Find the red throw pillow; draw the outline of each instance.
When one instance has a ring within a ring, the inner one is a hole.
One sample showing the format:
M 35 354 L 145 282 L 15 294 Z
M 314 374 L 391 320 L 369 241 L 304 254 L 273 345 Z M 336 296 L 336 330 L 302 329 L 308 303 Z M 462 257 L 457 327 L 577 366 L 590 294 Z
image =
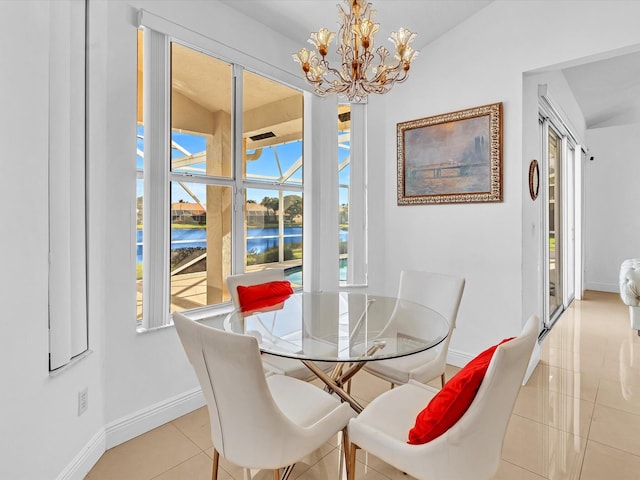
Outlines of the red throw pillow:
M 447 382 L 443 388 L 436 394 L 425 408 L 417 415 L 414 427 L 410 430 L 408 443 L 416 445 L 426 443 L 441 435 L 457 422 L 466 411 L 474 399 L 481 384 L 493 355 L 499 345 L 512 339 L 514 337 L 504 340 L 480 353 Z
M 238 286 L 237 290 L 239 302 L 242 311 L 251 311 L 275 305 L 284 301 L 289 295 L 294 292 L 289 281 L 273 281 L 266 283 L 248 286 Z

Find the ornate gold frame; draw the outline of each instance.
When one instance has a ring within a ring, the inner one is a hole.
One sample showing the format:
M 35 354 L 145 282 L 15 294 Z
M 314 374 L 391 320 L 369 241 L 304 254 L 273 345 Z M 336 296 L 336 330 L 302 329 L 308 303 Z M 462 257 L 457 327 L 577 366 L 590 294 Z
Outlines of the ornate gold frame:
M 502 103 L 495 103 L 450 113 L 405 122 L 397 123 L 397 205 L 497 202 L 503 201 L 502 180 Z

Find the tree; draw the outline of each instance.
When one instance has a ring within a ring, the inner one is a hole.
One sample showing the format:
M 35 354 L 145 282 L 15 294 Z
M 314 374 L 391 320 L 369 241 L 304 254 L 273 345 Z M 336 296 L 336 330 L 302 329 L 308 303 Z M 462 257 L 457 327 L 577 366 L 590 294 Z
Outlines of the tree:
M 340 205 L 339 212 L 339 223 L 342 224 L 348 224 L 349 222 L 349 207 L 348 203 L 347 203 Z
M 260 204 L 269 210 L 269 211 L 276 212 L 279 210 L 279 199 L 276 197 L 267 197 L 265 196 L 261 202 Z
M 143 205 L 144 205 L 142 196 L 138 196 L 136 200 L 137 223 L 140 227 L 143 223 Z
M 301 197 L 297 195 L 289 195 L 284 197 L 285 213 L 289 218 L 290 220 L 303 213 L 303 202 Z

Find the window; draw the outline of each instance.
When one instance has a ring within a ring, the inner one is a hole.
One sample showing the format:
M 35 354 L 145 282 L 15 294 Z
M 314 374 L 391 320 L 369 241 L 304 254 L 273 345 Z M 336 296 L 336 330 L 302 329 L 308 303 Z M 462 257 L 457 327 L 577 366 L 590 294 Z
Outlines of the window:
M 277 266 L 286 268 L 293 283 L 301 284 L 303 211 L 302 152 L 303 95 L 298 91 L 187 45 L 151 29 L 144 29 L 144 35 L 139 36 L 139 60 L 139 95 L 145 99 L 138 103 L 138 179 L 136 243 L 138 294 L 138 318 L 144 330 L 169 324 L 171 312 L 221 304 L 230 300 L 224 279 L 230 274 Z
M 144 137 L 143 114 L 143 32 L 139 28 L 137 38 L 137 126 L 136 139 L 137 137 L 136 156 L 136 228 L 135 228 L 136 240 L 136 318 L 139 323 L 142 319 L 142 307 L 143 303 L 142 299 L 143 283 L 143 245 L 142 241 L 143 225 L 144 195 L 144 176 L 143 172 L 144 162 Z
M 341 286 L 359 286 L 367 284 L 367 251 L 366 220 L 367 216 L 366 197 L 366 104 L 339 104 L 338 109 L 338 172 L 339 204 L 338 208 L 339 234 L 339 278 Z
M 244 243 L 240 248 L 244 250 L 245 257 L 239 269 L 251 270 L 274 264 L 287 267 L 289 280 L 296 285 L 301 285 L 303 223 L 302 132 L 303 97 L 300 92 L 251 72 L 243 70 L 243 107 L 242 111 L 243 127 L 242 189 L 245 193 L 244 204 Z
M 338 210 L 339 220 L 339 278 L 340 282 L 347 282 L 347 277 L 348 252 L 349 236 L 349 196 L 351 180 L 350 171 L 350 143 L 351 109 L 350 104 L 340 104 L 338 108 L 338 163 L 339 205 Z

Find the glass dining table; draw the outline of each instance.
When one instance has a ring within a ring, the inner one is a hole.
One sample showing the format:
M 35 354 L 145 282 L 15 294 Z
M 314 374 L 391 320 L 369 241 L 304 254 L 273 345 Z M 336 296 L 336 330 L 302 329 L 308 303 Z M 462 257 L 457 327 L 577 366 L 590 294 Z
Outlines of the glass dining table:
M 345 388 L 348 381 L 369 361 L 377 361 L 409 355 L 435 347 L 445 339 L 448 333 L 448 323 L 442 315 L 426 306 L 398 298 L 350 292 L 324 292 L 316 293 L 305 292 L 293 294 L 271 305 L 264 305 L 254 310 L 236 309 L 225 318 L 223 324 L 225 330 L 237 333 L 251 335 L 257 339 L 260 350 L 270 354 L 299 360 L 325 383 L 327 391 L 336 393 L 342 400 L 347 402 L 359 413 L 363 408 Z M 334 362 L 335 366 L 332 371 L 322 369 L 316 362 Z

